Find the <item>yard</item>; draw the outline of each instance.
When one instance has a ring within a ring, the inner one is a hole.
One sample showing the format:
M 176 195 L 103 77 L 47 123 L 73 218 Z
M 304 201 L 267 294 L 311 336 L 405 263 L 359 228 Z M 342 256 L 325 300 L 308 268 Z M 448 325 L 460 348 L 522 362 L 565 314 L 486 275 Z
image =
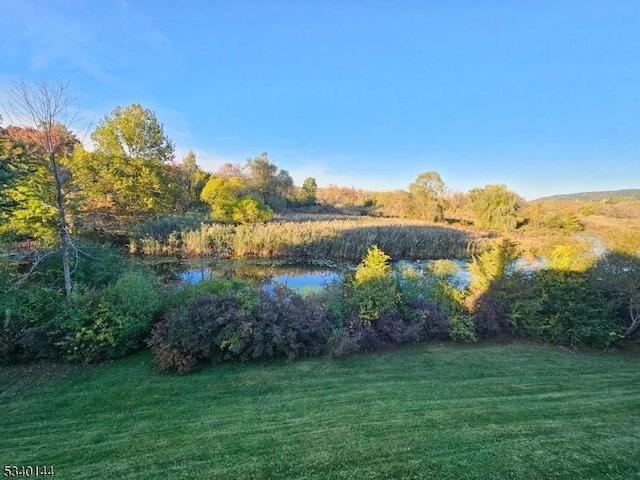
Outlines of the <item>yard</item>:
M 281 360 L 213 365 L 185 377 L 158 373 L 149 351 L 99 366 L 37 364 L 0 368 L 0 456 L 3 466 L 53 466 L 56 479 L 100 478 L 147 479 L 168 478 L 272 479 L 289 478 L 542 479 L 547 478 L 640 479 L 640 370 L 637 356 L 621 353 L 573 353 L 559 348 L 525 344 L 464 346 L 445 343 L 413 346 L 385 353 L 361 355 L 343 359 L 317 358 L 287 363 Z

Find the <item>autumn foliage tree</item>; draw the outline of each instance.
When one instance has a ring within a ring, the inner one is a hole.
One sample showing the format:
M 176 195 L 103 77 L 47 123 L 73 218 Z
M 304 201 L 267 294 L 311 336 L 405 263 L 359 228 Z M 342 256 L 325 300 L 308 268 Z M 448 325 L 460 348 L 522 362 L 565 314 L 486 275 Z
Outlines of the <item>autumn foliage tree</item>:
M 10 137 L 13 142 L 26 150 L 26 156 L 33 170 L 29 177 L 30 183 L 20 185 L 14 190 L 16 202 L 22 204 L 29 199 L 36 200 L 32 205 L 38 205 L 54 214 L 54 222 L 60 242 L 60 249 L 62 258 L 64 287 L 67 295 L 71 294 L 72 287 L 70 261 L 70 250 L 72 245 L 67 214 L 66 196 L 68 192 L 65 188 L 69 180 L 69 173 L 64 164 L 72 147 L 77 141 L 65 126 L 64 122 L 72 104 L 65 84 L 50 84 L 43 81 L 31 86 L 22 81 L 13 83 L 13 88 L 9 93 L 9 107 L 16 119 L 25 124 L 24 128 L 15 129 Z

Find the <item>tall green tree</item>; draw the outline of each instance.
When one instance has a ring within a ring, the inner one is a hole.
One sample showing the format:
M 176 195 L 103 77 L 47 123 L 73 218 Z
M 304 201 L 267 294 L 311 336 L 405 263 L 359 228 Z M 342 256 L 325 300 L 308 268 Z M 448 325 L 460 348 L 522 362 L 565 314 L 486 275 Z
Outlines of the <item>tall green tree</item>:
M 110 114 L 103 118 L 91 136 L 95 148 L 93 152 L 78 152 L 73 163 L 74 172 L 81 181 L 89 215 L 94 211 L 100 211 L 104 217 L 108 219 L 105 223 L 120 226 L 140 220 L 148 216 L 172 212 L 178 207 L 180 191 L 176 169 L 172 162 L 174 158 L 174 147 L 154 113 L 138 104 L 133 104 L 127 107 L 118 107 Z
M 105 116 L 91 135 L 96 150 L 112 158 L 123 158 L 143 160 L 163 164 L 169 164 L 174 158 L 175 149 L 171 140 L 165 135 L 162 124 L 158 120 L 154 112 L 144 108 L 137 102 L 126 107 L 116 107 L 111 114 Z
M 315 178 L 311 177 L 307 177 L 304 181 L 302 186 L 303 198 L 306 204 L 314 205 L 317 201 L 317 193 L 318 187 Z
M 200 195 L 211 175 L 201 169 L 196 160 L 196 154 L 190 150 L 177 168 L 177 173 L 180 184 L 182 188 L 181 196 L 184 197 L 180 202 L 184 208 L 192 208 L 201 205 L 201 200 Z
M 445 185 L 439 173 L 434 171 L 420 173 L 416 179 L 411 185 L 410 190 L 415 191 L 425 191 L 430 193 L 437 198 L 441 197 L 444 193 Z
M 4 129 L 0 127 L 0 228 L 9 221 L 10 214 L 17 204 L 14 200 L 9 197 L 8 192 L 15 187 L 20 176 L 25 174 L 25 159 L 22 151 L 15 151 L 13 147 L 13 143 L 6 134 Z M 0 124 L 3 119 L 0 115 Z
M 276 210 L 284 208 L 287 203 L 287 197 L 291 192 L 293 188 L 293 181 L 287 170 L 280 170 L 275 164 L 271 163 L 266 152 L 263 152 L 260 156 L 253 159 L 248 159 L 246 163 L 247 177 L 249 187 L 256 198 L 263 201 L 272 208 Z
M 425 172 L 418 175 L 415 181 L 410 186 L 411 204 L 409 217 L 435 222 L 440 221 L 444 218 L 444 205 L 442 200 L 442 196 L 444 191 L 444 183 L 437 172 Z

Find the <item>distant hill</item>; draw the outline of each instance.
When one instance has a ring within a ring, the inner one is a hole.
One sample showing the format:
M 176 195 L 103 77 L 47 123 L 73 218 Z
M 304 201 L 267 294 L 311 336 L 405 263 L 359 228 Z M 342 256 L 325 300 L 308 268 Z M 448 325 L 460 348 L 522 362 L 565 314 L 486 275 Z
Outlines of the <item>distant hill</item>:
M 535 201 L 600 201 L 613 198 L 625 198 L 640 199 L 640 189 L 622 189 L 624 190 L 591 192 L 584 192 L 571 194 L 555 195 L 536 199 Z

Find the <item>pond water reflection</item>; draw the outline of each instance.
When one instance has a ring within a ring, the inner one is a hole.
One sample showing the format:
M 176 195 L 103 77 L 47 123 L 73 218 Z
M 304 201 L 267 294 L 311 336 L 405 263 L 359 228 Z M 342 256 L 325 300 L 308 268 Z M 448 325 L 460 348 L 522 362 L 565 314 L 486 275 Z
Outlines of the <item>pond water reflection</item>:
M 213 261 L 204 259 L 200 261 L 175 262 L 166 262 L 153 267 L 165 283 L 179 283 L 184 282 L 197 283 L 203 280 L 214 278 L 232 278 L 246 280 L 257 286 L 271 286 L 277 283 L 281 284 L 301 293 L 308 291 L 318 291 L 325 285 L 340 277 L 352 268 L 348 265 L 343 265 L 320 261 L 306 262 L 291 260 L 266 261 L 262 260 L 221 260 Z
M 340 264 L 329 261 L 302 261 L 298 259 L 258 260 L 222 260 L 200 259 L 202 260 L 160 262 L 150 265 L 165 283 L 197 283 L 206 279 L 216 278 L 243 279 L 259 287 L 272 288 L 274 284 L 282 284 L 300 293 L 318 291 L 325 285 L 355 270 L 356 266 L 351 264 Z M 457 268 L 456 280 L 457 288 L 463 289 L 469 286 L 471 278 L 468 261 L 453 259 L 452 261 Z M 434 260 L 417 261 L 409 260 L 400 260 L 393 263 L 393 268 L 397 273 L 408 268 L 419 273 L 425 272 Z M 532 272 L 545 266 L 543 262 L 532 262 L 521 259 L 512 264 L 512 270 L 528 271 Z

